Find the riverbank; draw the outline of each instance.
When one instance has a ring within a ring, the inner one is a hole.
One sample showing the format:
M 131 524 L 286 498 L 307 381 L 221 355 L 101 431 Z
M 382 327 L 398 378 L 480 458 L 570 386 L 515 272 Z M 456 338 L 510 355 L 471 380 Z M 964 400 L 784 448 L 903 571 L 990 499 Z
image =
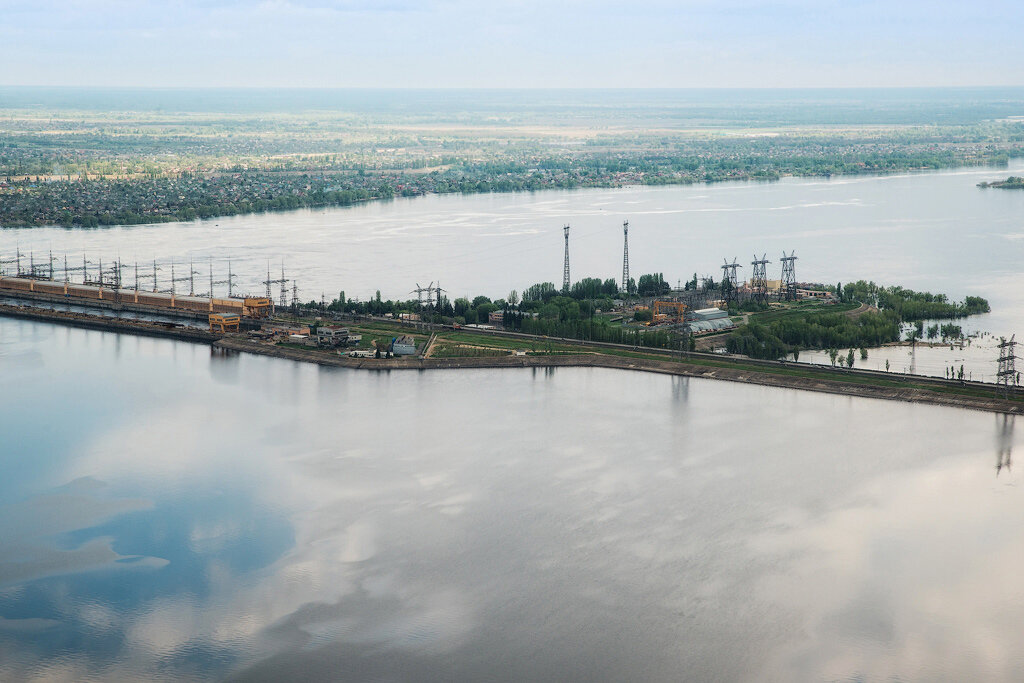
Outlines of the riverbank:
M 97 316 L 82 313 L 45 310 L 22 306 L 0 305 L 0 315 L 111 332 L 157 337 L 210 345 L 215 348 L 325 366 L 363 370 L 452 370 L 486 368 L 518 368 L 597 367 L 731 381 L 766 386 L 916 403 L 923 403 L 1009 414 L 1024 414 L 1024 393 L 1018 393 L 1009 400 L 995 397 L 995 386 L 873 371 L 812 367 L 792 363 L 702 354 L 681 355 L 608 344 L 596 345 L 578 342 L 572 351 L 523 355 L 439 358 L 405 357 L 385 359 L 354 358 L 323 350 L 285 347 L 249 339 L 241 335 L 224 335 L 170 324 Z M 512 338 L 517 345 L 522 342 L 523 334 Z
M 43 309 L 27 306 L 0 304 L 0 316 L 4 316 L 43 322 L 55 323 L 87 329 L 128 334 L 175 339 L 182 341 L 213 344 L 224 335 L 212 333 L 199 329 L 178 324 L 101 316 L 77 312 Z
M 803 367 L 786 364 L 749 366 L 743 361 L 708 359 L 692 355 L 673 360 L 655 358 L 639 353 L 628 355 L 610 355 L 596 352 L 573 354 L 452 358 L 420 358 L 362 359 L 264 344 L 235 337 L 224 337 L 213 344 L 218 348 L 302 362 L 311 362 L 322 366 L 381 371 L 400 370 L 590 367 L 627 370 L 747 383 L 756 385 L 916 403 L 922 403 L 1008 414 L 1024 414 L 1024 403 L 1021 399 L 1007 400 L 995 397 L 995 387 L 987 386 L 988 396 L 957 391 L 977 388 L 923 378 L 879 378 L 875 372 L 851 370 L 836 371 Z

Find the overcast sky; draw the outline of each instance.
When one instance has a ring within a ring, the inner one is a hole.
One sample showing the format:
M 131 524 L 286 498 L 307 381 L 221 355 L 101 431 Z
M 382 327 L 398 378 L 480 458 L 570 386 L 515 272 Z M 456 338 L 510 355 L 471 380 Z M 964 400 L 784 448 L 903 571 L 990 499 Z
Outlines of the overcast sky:
M 421 0 L 277 0 L 271 1 L 189 0 L 154 2 L 143 0 L 0 0 L 0 43 L 4 57 L 0 85 L 391 87 L 812 87 L 1024 85 L 1024 61 L 1021 57 L 1024 0 L 957 1 L 941 0 L 637 0 Z

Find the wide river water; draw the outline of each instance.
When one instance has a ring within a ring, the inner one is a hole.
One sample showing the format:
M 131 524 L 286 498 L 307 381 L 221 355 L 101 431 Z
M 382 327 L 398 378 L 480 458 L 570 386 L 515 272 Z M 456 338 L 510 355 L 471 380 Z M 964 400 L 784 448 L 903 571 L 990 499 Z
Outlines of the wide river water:
M 1024 611 L 1019 565 L 1024 558 L 1024 519 L 1013 420 L 983 413 L 601 369 L 364 373 L 212 351 L 207 347 L 0 318 L 0 680 L 681 680 L 1019 680 L 1024 660 L 1016 641 Z M 977 189 L 976 182 L 1021 172 L 1017 163 L 1009 170 L 972 169 L 895 176 L 529 194 L 432 197 L 354 207 L 103 230 L 2 230 L 0 248 L 98 257 L 231 262 L 242 290 L 260 291 L 268 257 L 297 276 L 302 294 L 403 297 L 418 282 L 440 281 L 452 296 L 503 293 L 561 276 L 562 223 L 572 224 L 573 276 L 619 277 L 622 220 L 630 220 L 632 273 L 662 271 L 670 280 L 717 271 L 722 258 L 768 252 L 796 249 L 798 279 L 834 282 L 859 278 L 990 299 L 994 312 L 963 323 L 967 329 L 1009 335 L 1023 315 L 1024 193 Z M 875 350 L 864 364 L 939 373 L 958 356 L 979 376 L 994 369 L 989 336 L 964 351 Z
M 603 369 L 358 372 L 213 351 L 209 347 L 0 318 L 0 417 L 0 680 L 464 680 L 1019 680 L 1024 658 L 1018 644 L 1024 601 L 1019 571 L 1024 555 L 1021 472 L 1009 462 L 1020 441 L 1012 420 L 986 413 Z
M 868 366 L 898 370 L 943 375 L 946 367 L 962 365 L 976 379 L 991 379 L 996 367 L 993 337 L 1018 333 L 1024 302 L 1024 192 L 976 188 L 978 182 L 1024 173 L 1024 160 L 1015 160 L 1008 169 L 970 168 L 932 173 L 676 186 L 507 194 L 430 196 L 340 208 L 251 215 L 192 222 L 85 230 L 56 228 L 6 229 L 0 231 L 0 257 L 11 258 L 17 248 L 43 259 L 50 250 L 57 256 L 58 277 L 65 252 L 72 267 L 81 264 L 83 252 L 90 261 L 142 263 L 141 274 L 152 273 L 152 259 L 160 260 L 160 288 L 169 287 L 172 260 L 177 278 L 187 276 L 190 259 L 196 271 L 194 291 L 208 292 L 211 258 L 216 281 L 226 279 L 229 258 L 239 292 L 262 293 L 269 260 L 273 278 L 279 278 L 283 260 L 286 277 L 296 279 L 302 300 L 333 299 L 343 289 L 349 298 L 368 299 L 378 288 L 385 298 L 414 298 L 412 288 L 439 282 L 451 298 L 484 294 L 496 299 L 541 281 L 562 282 L 563 224 L 570 224 L 572 278 L 591 276 L 620 279 L 622 270 L 622 221 L 629 220 L 631 274 L 662 272 L 672 284 L 698 273 L 720 278 L 723 259 L 737 257 L 747 278 L 753 253 L 769 255 L 768 277 L 779 278 L 781 251 L 796 250 L 799 280 L 832 283 L 861 279 L 945 293 L 957 301 L 969 294 L 989 298 L 994 312 L 960 322 L 966 332 L 988 332 L 992 336 L 972 348 L 918 351 L 914 358 L 901 349 L 873 353 Z M 827 363 L 825 355 L 807 353 L 800 359 Z M 188 291 L 189 283 L 181 280 L 176 287 Z M 134 283 L 133 267 L 125 275 Z M 214 290 L 226 294 L 223 283 Z

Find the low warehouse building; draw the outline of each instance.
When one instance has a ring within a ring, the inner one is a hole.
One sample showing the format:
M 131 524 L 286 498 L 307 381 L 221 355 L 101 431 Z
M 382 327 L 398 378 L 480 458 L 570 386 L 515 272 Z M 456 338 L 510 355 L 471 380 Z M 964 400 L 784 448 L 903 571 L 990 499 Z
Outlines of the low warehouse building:
M 393 339 L 391 346 L 391 351 L 395 356 L 408 355 L 414 355 L 416 352 L 416 345 L 415 340 L 410 336 L 405 335 Z

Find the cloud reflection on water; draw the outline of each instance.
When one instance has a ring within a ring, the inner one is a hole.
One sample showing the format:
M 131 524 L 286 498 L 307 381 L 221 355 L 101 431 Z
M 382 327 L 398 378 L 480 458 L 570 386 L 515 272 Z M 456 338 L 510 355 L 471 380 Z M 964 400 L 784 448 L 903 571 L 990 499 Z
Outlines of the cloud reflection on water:
M 982 413 L 607 370 L 561 368 L 557 372 L 365 373 L 334 371 L 247 355 L 223 360 L 171 342 L 122 344 L 116 362 L 111 336 L 77 330 L 41 345 L 46 373 L 68 388 L 81 382 L 75 364 L 85 361 L 137 406 L 126 420 L 114 403 L 101 420 L 60 425 L 77 439 L 67 453 L 39 454 L 55 487 L 34 489 L 30 478 L 0 505 L 52 510 L 61 523 L 12 530 L 5 515 L 0 534 L 21 534 L 28 544 L 83 548 L 100 541 L 114 554 L 96 563 L 15 576 L 0 592 L 0 677 L 216 679 L 232 673 L 245 680 L 316 679 L 649 679 L 801 679 L 850 675 L 1006 679 L 1017 661 L 1007 623 L 1024 615 L 1024 598 L 1010 581 L 1024 548 L 1015 471 L 992 475 L 992 452 L 1013 449 L 1014 435 Z M 90 491 L 87 507 L 54 496 L 64 481 L 104 483 Z M 958 632 L 977 648 L 962 657 L 951 655 Z M 140 401 L 162 383 L 173 386 L 157 403 Z M 124 557 L 155 558 L 144 567 L 117 562 Z M 40 426 L 27 422 L 8 427 L 21 436 Z M 11 571 L 17 560 L 5 552 L 0 571 Z

